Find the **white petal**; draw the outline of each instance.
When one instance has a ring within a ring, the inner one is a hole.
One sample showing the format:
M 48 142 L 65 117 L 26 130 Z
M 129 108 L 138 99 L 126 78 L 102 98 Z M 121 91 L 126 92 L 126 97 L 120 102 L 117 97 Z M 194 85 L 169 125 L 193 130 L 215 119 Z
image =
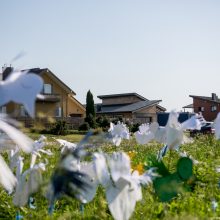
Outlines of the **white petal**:
M 131 168 L 130 163 L 130 159 L 127 154 L 126 154 L 122 152 L 114 152 L 111 157 L 108 157 L 108 163 L 111 175 L 114 182 L 116 182 L 122 177 L 126 178 L 128 175 L 129 177 L 131 176 L 130 172 Z
M 6 104 L 10 101 L 12 101 L 23 105 L 31 117 L 34 117 L 35 113 L 35 103 L 36 97 L 41 91 L 43 87 L 43 81 L 41 77 L 37 75 L 32 73 L 20 72 L 12 72 L 8 78 L 0 83 L 0 106 Z
M 220 139 L 220 113 L 218 113 L 217 117 L 214 122 L 215 135 L 216 139 Z
M 30 138 L 23 134 L 23 133 L 12 126 L 8 124 L 0 119 L 0 130 L 1 130 L 7 134 L 12 140 L 14 142 L 19 146 L 19 148 L 23 150 L 24 152 L 29 153 L 32 151 L 33 147 L 33 142 Z
M 183 130 L 188 130 L 186 129 L 193 130 L 200 130 L 202 126 L 202 122 L 198 119 L 198 115 L 195 115 L 193 116 L 189 119 L 185 121 L 181 124 Z
M 146 144 L 151 141 L 154 137 L 154 134 L 150 132 L 146 133 L 141 133 L 138 131 L 134 133 L 136 140 L 139 144 Z
M 106 159 L 104 155 L 100 153 L 94 153 L 94 167 L 96 174 L 98 180 L 100 184 L 101 184 L 105 187 L 107 187 L 109 184 L 110 179 L 110 175 L 108 171 L 108 168 L 106 163 Z

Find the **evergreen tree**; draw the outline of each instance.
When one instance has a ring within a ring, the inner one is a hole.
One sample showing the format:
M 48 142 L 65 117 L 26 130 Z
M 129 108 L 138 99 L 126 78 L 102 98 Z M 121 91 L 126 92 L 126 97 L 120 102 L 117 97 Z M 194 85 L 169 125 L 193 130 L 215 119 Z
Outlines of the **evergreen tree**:
M 90 90 L 87 92 L 86 101 L 86 116 L 85 121 L 89 123 L 90 127 L 95 128 L 96 126 L 95 120 L 95 116 L 96 116 L 94 103 L 93 96 Z

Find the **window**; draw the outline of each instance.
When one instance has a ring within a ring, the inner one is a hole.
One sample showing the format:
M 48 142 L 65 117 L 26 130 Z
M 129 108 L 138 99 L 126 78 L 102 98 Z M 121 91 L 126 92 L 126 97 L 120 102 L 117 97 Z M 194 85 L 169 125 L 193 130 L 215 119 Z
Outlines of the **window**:
M 52 85 L 50 84 L 44 84 L 44 86 L 43 93 L 46 94 L 52 94 Z
M 55 117 L 61 117 L 62 111 L 61 107 L 57 107 L 55 111 Z
M 23 105 L 21 106 L 20 107 L 20 116 L 24 117 L 28 116 L 28 114 Z
M 205 108 L 203 107 L 198 107 L 198 111 L 200 112 L 204 112 Z
M 211 111 L 213 112 L 217 110 L 217 106 L 211 106 Z
M 2 106 L 1 108 L 0 106 L 0 113 L 2 113 L 6 114 L 7 113 L 7 109 L 6 106 Z

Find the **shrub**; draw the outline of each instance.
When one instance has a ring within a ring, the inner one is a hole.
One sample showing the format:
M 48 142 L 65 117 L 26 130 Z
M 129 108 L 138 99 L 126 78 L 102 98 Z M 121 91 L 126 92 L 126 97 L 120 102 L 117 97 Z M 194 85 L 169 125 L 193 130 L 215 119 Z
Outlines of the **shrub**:
M 67 133 L 67 128 L 66 121 L 60 120 L 58 121 L 54 124 L 54 125 L 49 131 L 49 133 L 56 135 L 66 135 Z
M 110 120 L 106 117 L 105 116 L 103 117 L 104 116 L 99 116 L 96 120 L 96 122 L 97 126 L 103 129 L 104 131 L 109 128 L 110 124 Z
M 131 124 L 129 127 L 130 132 L 134 133 L 135 132 L 139 130 L 139 128 L 140 124 L 138 123 L 134 123 L 136 124 Z
M 121 117 L 117 117 L 119 118 L 112 119 L 112 121 L 111 122 L 115 124 L 119 123 L 118 122 L 118 121 L 123 122 L 123 118 Z
M 87 131 L 91 128 L 90 127 L 88 122 L 85 122 L 79 126 L 78 130 L 81 131 Z
M 94 128 L 98 127 L 97 126 L 95 118 L 92 114 L 89 114 L 85 119 L 85 123 L 86 121 L 89 125 L 89 127 Z

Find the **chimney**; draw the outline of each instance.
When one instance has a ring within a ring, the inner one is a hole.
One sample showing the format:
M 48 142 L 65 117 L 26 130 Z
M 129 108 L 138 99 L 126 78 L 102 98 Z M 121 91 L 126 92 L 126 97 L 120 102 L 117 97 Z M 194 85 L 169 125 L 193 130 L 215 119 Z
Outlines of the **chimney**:
M 3 73 L 2 71 L 2 80 L 4 80 L 10 75 L 13 70 L 13 67 L 12 66 L 8 67 L 7 67 L 5 64 L 3 68 L 2 66 Z
M 2 74 L 4 72 L 7 67 L 7 65 L 5 63 L 2 67 Z
M 218 100 L 218 96 L 214 93 L 213 94 L 212 92 L 211 97 L 213 101 L 217 101 Z

